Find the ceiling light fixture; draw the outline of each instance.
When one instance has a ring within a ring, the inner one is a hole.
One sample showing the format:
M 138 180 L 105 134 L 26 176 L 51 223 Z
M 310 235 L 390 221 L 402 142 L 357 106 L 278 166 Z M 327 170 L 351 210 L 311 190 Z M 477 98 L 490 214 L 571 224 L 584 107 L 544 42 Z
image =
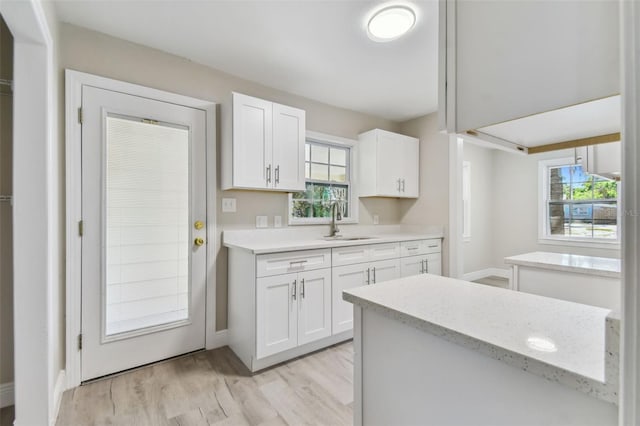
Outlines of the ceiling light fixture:
M 412 8 L 406 5 L 392 5 L 383 8 L 374 13 L 367 23 L 367 33 L 370 39 L 377 42 L 385 42 L 394 40 L 402 36 L 412 29 L 416 22 L 416 13 Z

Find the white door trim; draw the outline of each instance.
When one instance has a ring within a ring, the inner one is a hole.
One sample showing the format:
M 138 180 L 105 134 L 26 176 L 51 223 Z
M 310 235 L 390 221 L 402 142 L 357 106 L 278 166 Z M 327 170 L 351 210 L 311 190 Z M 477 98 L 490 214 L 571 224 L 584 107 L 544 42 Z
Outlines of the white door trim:
M 449 269 L 448 276 L 454 278 L 462 279 L 464 273 L 463 250 L 464 239 L 463 234 L 463 184 L 462 180 L 463 162 L 463 142 L 461 137 L 456 134 L 449 134 L 449 228 L 448 232 L 449 250 Z
M 215 330 L 216 282 L 216 165 L 216 132 L 215 103 L 107 78 L 71 70 L 65 70 L 66 112 L 65 116 L 66 140 L 66 240 L 67 244 L 66 279 L 66 389 L 78 386 L 81 382 L 81 359 L 78 347 L 78 337 L 81 332 L 81 241 L 78 231 L 78 223 L 81 219 L 81 126 L 78 119 L 78 111 L 82 102 L 82 86 L 86 85 L 148 98 L 203 110 L 206 115 L 207 195 L 207 257 L 206 330 L 205 348 L 210 349 L 220 345 Z
M 638 119 L 640 112 L 640 57 L 638 53 L 640 46 L 640 4 L 635 1 L 620 1 L 621 78 L 622 108 L 623 172 L 623 207 L 622 224 L 624 232 L 622 238 L 623 278 L 620 384 L 619 425 L 636 425 L 640 423 L 640 409 L 638 401 L 640 389 L 640 369 L 638 357 L 640 350 L 640 327 L 638 323 L 640 311 L 640 269 L 637 261 L 640 254 L 640 185 L 638 181 L 640 174 L 640 123 Z
M 0 0 L 0 11 L 14 38 L 13 176 L 13 223 L 14 241 L 13 245 L 14 281 L 14 367 L 16 419 L 15 425 L 39 424 L 43 425 L 55 422 L 55 399 L 54 391 L 56 371 L 55 358 L 58 318 L 55 306 L 58 281 L 58 245 L 57 218 L 59 189 L 57 171 L 57 144 L 55 104 L 55 72 L 53 61 L 53 43 L 43 7 L 38 0 L 6 2 Z

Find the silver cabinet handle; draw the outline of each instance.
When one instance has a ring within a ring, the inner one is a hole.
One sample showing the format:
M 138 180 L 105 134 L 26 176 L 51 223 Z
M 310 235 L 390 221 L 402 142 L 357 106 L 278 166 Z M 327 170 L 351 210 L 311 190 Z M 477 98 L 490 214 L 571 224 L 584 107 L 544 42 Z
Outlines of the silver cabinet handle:
M 401 190 L 401 179 L 399 179 L 401 178 L 397 179 L 397 189 L 399 193 Z
M 271 181 L 271 165 L 268 165 L 266 169 L 266 181 L 268 185 Z
M 279 184 L 279 174 L 280 166 L 278 165 L 275 169 L 275 183 L 276 185 Z
M 296 265 L 303 266 L 301 265 L 308 262 L 308 260 L 299 260 L 297 261 L 290 261 L 290 266 Z
M 297 300 L 297 296 L 296 292 L 297 286 L 297 280 L 294 280 L 292 288 L 292 298 L 293 300 Z
M 370 284 L 370 270 L 368 267 L 367 272 L 367 280 L 366 284 Z
M 304 277 L 301 281 L 301 289 L 300 293 L 302 298 L 304 299 L 305 297 L 305 281 Z
M 402 192 L 405 192 L 405 179 L 402 179 Z
M 375 267 L 371 268 L 373 269 L 373 282 L 375 285 L 376 281 L 376 269 Z
M 424 273 L 424 260 L 421 260 L 420 263 L 421 267 L 420 265 L 420 274 Z
M 424 273 L 429 273 L 428 262 L 428 261 L 426 258 L 424 261 L 425 266 L 425 270 Z

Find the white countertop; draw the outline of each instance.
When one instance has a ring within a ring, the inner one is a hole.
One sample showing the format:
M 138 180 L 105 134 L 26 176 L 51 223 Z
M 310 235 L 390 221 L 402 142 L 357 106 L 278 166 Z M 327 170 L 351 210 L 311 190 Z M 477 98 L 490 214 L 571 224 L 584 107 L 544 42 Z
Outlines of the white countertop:
M 254 254 L 260 254 L 315 249 L 371 244 L 438 238 L 444 237 L 442 227 L 414 227 L 394 225 L 378 226 L 344 226 L 341 233 L 345 237 L 372 237 L 367 239 L 351 240 L 325 240 L 324 236 L 328 233 L 328 226 L 304 228 L 298 227 L 291 227 L 276 229 L 228 230 L 223 231 L 223 245 L 226 247 L 247 250 Z
M 533 252 L 505 258 L 505 263 L 509 264 L 572 272 L 603 276 L 617 278 L 621 277 L 621 259 L 587 256 L 571 254 L 544 252 Z
M 483 352 L 489 356 L 554 381 L 562 382 L 585 392 L 610 401 L 617 399 L 617 387 L 607 386 L 605 367 L 611 361 L 605 358 L 605 330 L 609 325 L 607 318 L 611 310 L 487 286 L 478 285 L 459 280 L 426 274 L 343 291 L 343 299 L 367 309 L 373 309 L 390 317 L 475 350 Z M 536 344 L 543 349 L 545 345 L 555 346 L 556 350 L 547 352 L 533 348 Z

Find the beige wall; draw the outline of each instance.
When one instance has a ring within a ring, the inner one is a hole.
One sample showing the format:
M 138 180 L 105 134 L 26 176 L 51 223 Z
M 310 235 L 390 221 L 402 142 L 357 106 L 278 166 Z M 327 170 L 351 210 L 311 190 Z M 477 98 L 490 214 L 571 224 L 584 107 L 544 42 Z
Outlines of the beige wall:
M 12 233 L 12 210 L 9 203 L 0 202 L 0 384 L 12 382 L 14 377 L 13 348 L 13 278 Z M 1 86 L 0 93 L 0 119 L 0 195 L 7 195 L 12 194 L 12 95 L 2 95 L 10 92 L 6 86 Z M 13 39 L 5 23 L 0 16 L 0 79 L 13 80 Z
M 492 252 L 494 232 L 493 211 L 493 205 L 495 193 L 493 186 L 493 159 L 495 150 L 474 145 L 469 143 L 464 143 L 464 160 L 470 162 L 471 172 L 470 180 L 471 192 L 470 208 L 471 234 L 470 239 L 463 243 L 464 263 L 464 274 L 492 267 L 493 258 Z
M 420 177 L 419 198 L 414 200 L 402 200 L 399 205 L 401 223 L 413 225 L 445 225 L 445 237 L 448 233 L 449 197 L 449 136 L 438 132 L 437 123 L 437 114 L 434 113 L 405 122 L 400 125 L 399 132 L 420 139 Z M 446 237 L 443 242 L 443 274 L 448 276 L 449 240 Z
M 359 133 L 376 127 L 398 132 L 398 123 L 331 106 L 256 84 L 167 53 L 125 41 L 75 26 L 62 24 L 60 30 L 60 69 L 68 68 L 212 101 L 218 103 L 218 159 L 221 141 L 231 137 L 231 92 L 235 91 L 304 109 L 307 115 L 307 129 L 348 138 L 356 138 Z M 286 194 L 249 191 L 220 191 L 220 164 L 218 164 L 218 206 L 222 197 L 236 197 L 238 212 L 234 214 L 222 213 L 218 207 L 217 296 L 217 329 L 226 329 L 227 303 L 227 250 L 220 247 L 220 233 L 230 227 L 255 227 L 255 215 L 268 215 L 271 227 L 274 214 L 287 218 Z M 372 214 L 379 214 L 381 223 L 397 223 L 399 219 L 398 201 L 390 199 L 386 200 L 366 200 L 360 203 L 360 223 L 371 223 Z

